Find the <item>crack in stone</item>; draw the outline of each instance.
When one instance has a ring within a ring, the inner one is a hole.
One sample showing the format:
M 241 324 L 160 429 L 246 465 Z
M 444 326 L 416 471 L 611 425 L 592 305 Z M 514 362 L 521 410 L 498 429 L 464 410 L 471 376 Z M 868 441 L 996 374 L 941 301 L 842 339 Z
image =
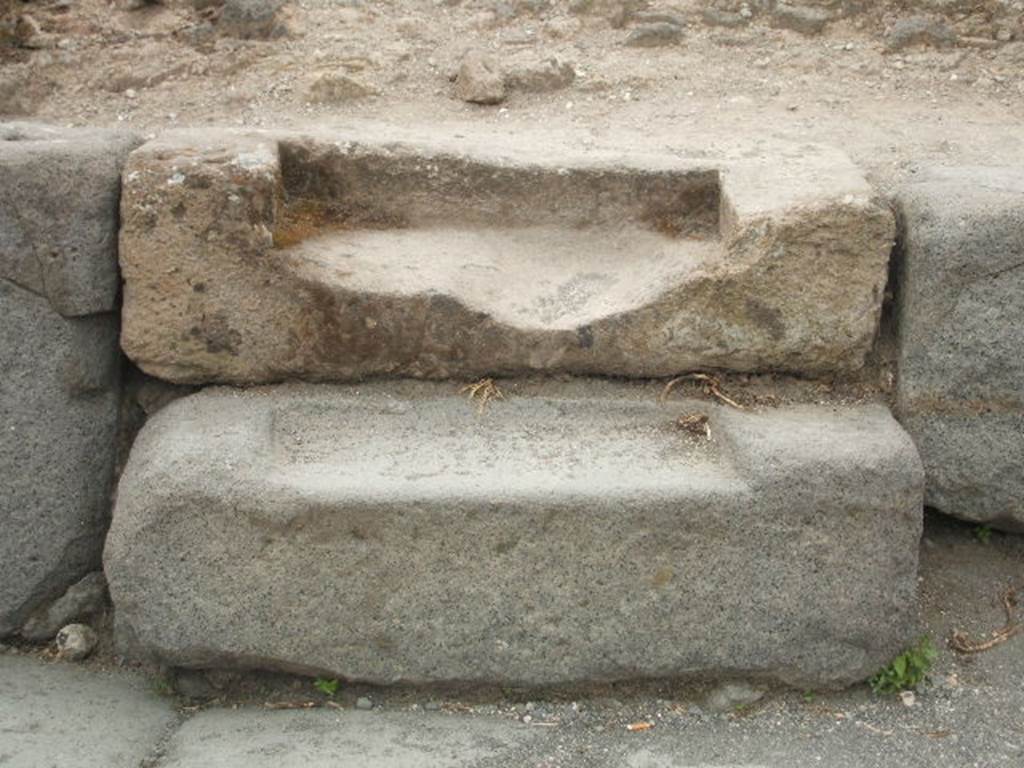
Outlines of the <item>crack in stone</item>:
M 14 287 L 46 301 L 52 307 L 52 303 L 47 295 L 22 284 L 11 278 L 6 276 L 0 276 L 0 281 L 6 282 Z
M 1015 270 L 1024 267 L 1024 261 L 1022 261 L 1017 263 L 996 271 L 985 276 L 987 278 L 996 278 Z

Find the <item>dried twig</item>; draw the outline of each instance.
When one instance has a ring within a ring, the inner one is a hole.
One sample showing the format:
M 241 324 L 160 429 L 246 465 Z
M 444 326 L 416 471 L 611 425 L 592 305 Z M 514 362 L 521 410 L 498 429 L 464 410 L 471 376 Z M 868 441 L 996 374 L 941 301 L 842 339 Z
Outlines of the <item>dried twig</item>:
M 740 410 L 745 410 L 745 407 L 726 395 L 721 389 L 721 381 L 714 375 L 702 373 L 690 373 L 672 379 L 664 387 L 660 398 L 663 402 L 675 386 L 681 382 L 690 380 L 702 382 L 702 390 L 705 395 L 711 396 L 728 405 Z
M 637 722 L 626 725 L 626 730 L 633 732 L 640 732 L 649 730 L 654 727 L 654 722 L 642 721 L 641 722 Z
M 318 707 L 317 702 L 313 701 L 291 702 L 283 701 L 281 702 L 265 702 L 263 708 L 275 710 L 313 709 Z
M 1005 642 L 1021 631 L 1022 627 L 1016 620 L 1016 608 L 1018 604 L 1017 592 L 1014 588 L 1010 588 L 1001 596 L 1007 621 L 1003 627 L 992 632 L 992 637 L 988 640 L 976 642 L 971 640 L 965 632 L 954 630 L 950 640 L 950 646 L 956 651 L 963 654 L 972 654 L 989 650 Z
M 460 389 L 460 393 L 468 393 L 468 399 L 478 401 L 478 412 L 482 413 L 490 400 L 504 400 L 504 394 L 491 377 L 485 377 L 474 383 L 468 384 Z

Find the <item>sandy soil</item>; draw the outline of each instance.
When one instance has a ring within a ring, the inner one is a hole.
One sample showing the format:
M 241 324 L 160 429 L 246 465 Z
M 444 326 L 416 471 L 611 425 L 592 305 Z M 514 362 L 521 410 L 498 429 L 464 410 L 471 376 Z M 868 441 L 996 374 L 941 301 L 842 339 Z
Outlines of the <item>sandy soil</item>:
M 685 26 L 681 44 L 649 49 L 623 44 L 642 19 L 616 29 L 603 12 L 570 13 L 569 2 L 475 0 L 297 0 L 280 14 L 289 33 L 270 40 L 243 40 L 224 35 L 185 0 L 131 10 L 99 0 L 13 0 L 18 13 L 31 12 L 43 35 L 40 49 L 0 45 L 0 114 L 69 124 L 122 125 L 148 135 L 178 126 L 211 124 L 274 127 L 343 122 L 355 118 L 444 126 L 469 121 L 498 132 L 519 132 L 538 125 L 576 133 L 582 141 L 665 142 L 692 132 L 826 142 L 843 146 L 883 190 L 926 164 L 1024 164 L 1024 35 L 1018 27 L 1023 16 L 1011 2 L 998 2 L 1002 23 L 974 13 L 942 16 L 961 37 L 953 47 L 910 46 L 892 53 L 887 32 L 899 17 L 884 3 L 866 3 L 869 12 L 831 22 L 824 34 L 808 36 L 772 26 L 770 15 L 739 28 L 711 27 L 700 18 L 700 2 L 652 3 L 649 7 L 675 15 Z M 482 50 L 503 70 L 534 66 L 551 57 L 572 64 L 577 76 L 568 87 L 536 94 L 513 89 L 504 103 L 490 107 L 466 103 L 455 97 L 452 77 L 468 49 Z M 317 97 L 312 84 L 322 77 L 347 78 L 372 94 Z M 949 6 L 938 0 L 916 0 L 920 6 Z

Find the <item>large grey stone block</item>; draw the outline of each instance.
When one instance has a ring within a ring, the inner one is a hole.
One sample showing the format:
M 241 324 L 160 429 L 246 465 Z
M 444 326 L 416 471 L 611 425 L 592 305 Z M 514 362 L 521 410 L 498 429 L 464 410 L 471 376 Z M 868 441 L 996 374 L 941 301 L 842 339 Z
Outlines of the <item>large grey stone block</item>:
M 0 123 L 0 277 L 48 298 L 55 311 L 70 317 L 114 310 L 120 284 L 117 261 L 118 207 L 121 169 L 128 154 L 139 141 L 127 134 L 104 130 L 59 128 L 29 123 Z
M 955 168 L 930 170 L 898 193 L 903 245 L 898 275 L 898 304 L 900 347 L 898 407 L 899 417 L 918 444 L 927 473 L 927 503 L 947 513 L 1012 531 L 1024 531 L 1024 169 Z
M 123 648 L 176 666 L 242 666 L 327 674 L 378 683 L 497 682 L 527 685 L 658 677 L 748 676 L 813 687 L 840 686 L 867 677 L 899 651 L 912 634 L 923 475 L 913 443 L 884 408 L 799 406 L 745 413 L 694 402 L 658 403 L 656 389 L 618 385 L 524 385 L 517 396 L 489 403 L 482 413 L 451 385 L 404 384 L 351 387 L 295 385 L 247 390 L 209 389 L 169 405 L 143 427 L 122 478 L 104 560 Z M 697 409 L 710 413 L 711 440 L 698 439 L 675 427 L 678 415 Z
M 0 497 L 0 636 L 12 633 L 48 598 L 54 598 L 98 564 L 109 513 L 118 406 L 119 352 L 117 346 L 118 318 L 112 313 L 69 319 L 54 312 L 46 299 L 0 279 L 0 353 L 4 362 L 0 380 L 0 476 L 3 480 L 3 493 Z
M 15 632 L 29 616 L 88 572 L 98 567 L 109 512 L 119 388 L 118 317 L 113 311 L 119 288 L 116 250 L 121 166 L 136 139 L 109 131 L 63 129 L 31 124 L 0 124 L 0 318 L 0 358 L 4 363 L 0 379 L 0 470 L 4 491 L 0 501 L 0 636 Z
M 120 256 L 125 282 L 123 346 L 145 372 L 180 383 L 267 383 L 296 378 L 336 381 L 379 375 L 439 378 L 546 371 L 643 377 L 708 367 L 829 373 L 860 368 L 875 336 L 894 230 L 892 215 L 841 151 L 814 145 L 724 146 L 719 137 L 692 137 L 666 150 L 648 152 L 631 147 L 582 149 L 564 136 L 501 137 L 469 129 L 460 137 L 378 127 L 300 134 L 183 132 L 165 136 L 133 152 L 126 169 Z

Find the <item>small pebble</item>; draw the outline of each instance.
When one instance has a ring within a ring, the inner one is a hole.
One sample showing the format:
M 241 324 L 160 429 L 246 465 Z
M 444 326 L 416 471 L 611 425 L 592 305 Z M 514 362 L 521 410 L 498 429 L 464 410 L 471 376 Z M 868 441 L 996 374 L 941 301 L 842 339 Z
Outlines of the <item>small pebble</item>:
M 56 638 L 57 654 L 58 658 L 70 661 L 79 661 L 88 657 L 95 647 L 98 641 L 97 635 L 89 626 L 82 624 L 70 624 L 59 631 Z
M 363 710 L 369 710 L 373 709 L 373 703 L 371 699 L 367 697 L 358 697 L 355 704 L 356 709 Z

